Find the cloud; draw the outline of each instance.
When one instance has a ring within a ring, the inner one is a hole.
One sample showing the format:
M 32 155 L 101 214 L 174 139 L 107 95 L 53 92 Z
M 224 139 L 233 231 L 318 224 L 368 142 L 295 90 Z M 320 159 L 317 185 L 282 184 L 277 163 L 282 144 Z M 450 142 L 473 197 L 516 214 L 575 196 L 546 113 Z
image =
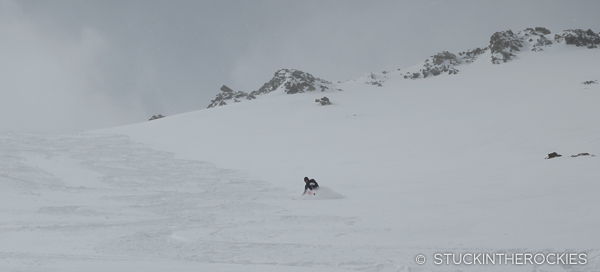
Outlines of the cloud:
M 27 16 L 14 1 L 1 1 L 0 6 L 0 64 L 0 115 L 1 131 L 56 131 L 94 128 L 113 124 L 124 112 L 115 107 L 111 97 L 106 96 L 105 75 L 102 61 L 110 47 L 110 42 L 94 28 L 81 26 L 76 33 L 65 31 L 51 22 Z

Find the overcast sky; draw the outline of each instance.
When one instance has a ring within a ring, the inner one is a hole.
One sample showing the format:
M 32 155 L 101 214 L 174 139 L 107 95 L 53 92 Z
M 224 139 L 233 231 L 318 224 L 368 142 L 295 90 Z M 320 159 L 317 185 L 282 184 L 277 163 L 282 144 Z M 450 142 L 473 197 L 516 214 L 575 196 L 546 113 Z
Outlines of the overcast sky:
M 544 26 L 554 32 L 575 28 L 600 30 L 600 1 L 405 1 L 299 0 L 188 1 L 122 0 L 24 1 L 0 0 L 0 131 L 57 131 L 99 128 L 145 121 L 154 114 L 171 115 L 206 108 L 224 83 L 235 90 L 249 91 L 256 90 L 269 80 L 278 69 L 291 68 L 299 69 L 330 81 L 353 79 L 365 73 L 409 67 L 440 51 L 456 52 L 486 46 L 493 32 L 510 29 L 518 31 L 528 27 Z

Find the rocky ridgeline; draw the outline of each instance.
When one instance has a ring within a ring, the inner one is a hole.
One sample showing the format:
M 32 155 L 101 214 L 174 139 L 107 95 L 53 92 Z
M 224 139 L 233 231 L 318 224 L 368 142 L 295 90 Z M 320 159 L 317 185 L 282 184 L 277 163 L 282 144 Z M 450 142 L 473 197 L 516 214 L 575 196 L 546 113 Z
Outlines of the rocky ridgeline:
M 562 43 L 579 47 L 596 48 L 600 45 L 600 35 L 590 29 L 586 31 L 581 29 L 565 30 L 561 33 L 552 36 L 550 30 L 542 27 L 528 28 L 515 34 L 512 30 L 501 31 L 493 34 L 487 47 L 460 52 L 456 54 L 446 51 L 436 54 L 425 60 L 418 71 L 402 71 L 398 69 L 394 71 L 385 71 L 381 73 L 366 73 L 356 81 L 380 87 L 390 78 L 399 76 L 406 79 L 414 79 L 425 78 L 444 74 L 453 75 L 460 72 L 457 66 L 469 64 L 473 62 L 480 56 L 489 51 L 490 61 L 494 64 L 501 64 L 514 60 L 519 51 L 528 50 L 536 52 L 542 51 L 556 43 Z M 241 91 L 236 92 L 225 86 L 221 87 L 221 91 L 207 108 L 211 108 L 245 100 L 251 100 L 263 95 L 277 90 L 281 90 L 288 94 L 294 94 L 314 91 L 339 90 L 331 82 L 317 78 L 308 73 L 292 69 L 283 69 L 276 72 L 273 78 L 259 89 L 248 94 Z
M 600 36 L 590 29 L 586 31 L 580 29 L 570 30 L 565 30 L 561 33 L 551 36 L 551 31 L 542 27 L 528 28 L 515 34 L 510 30 L 494 33 L 491 38 L 489 47 L 492 53 L 491 60 L 493 64 L 501 64 L 513 60 L 515 53 L 520 51 L 528 45 L 531 51 L 537 52 L 541 51 L 545 48 L 551 46 L 554 42 L 559 43 L 564 43 L 567 45 L 574 45 L 580 47 L 597 48 L 597 45 L 600 44 Z
M 430 76 L 437 76 L 445 73 L 451 75 L 456 74 L 460 71 L 454 67 L 464 63 L 470 63 L 476 60 L 478 56 L 484 53 L 488 49 L 475 48 L 477 49 L 461 52 L 457 55 L 446 51 L 439 53 L 425 60 L 423 67 L 417 72 L 407 72 L 402 76 L 407 79 L 426 78 Z
M 261 88 L 250 93 L 246 93 L 242 91 L 235 91 L 224 85 L 220 89 L 221 91 L 214 100 L 212 100 L 208 108 L 212 108 L 218 106 L 223 106 L 232 103 L 255 99 L 259 96 L 267 94 L 275 91 L 280 90 L 288 94 L 304 93 L 305 92 L 335 90 L 339 91 L 331 82 L 315 77 L 312 75 L 299 70 L 291 69 L 283 69 L 276 72 L 271 80 L 263 85 Z
M 475 61 L 479 55 L 483 54 L 489 48 L 478 48 L 471 50 L 461 52 L 456 54 L 444 51 L 432 56 L 425 60 L 421 68 L 417 71 L 402 71 L 400 68 L 395 71 L 384 71 L 381 73 L 366 73 L 357 80 L 364 83 L 380 87 L 390 78 L 398 75 L 406 79 L 410 79 L 425 78 L 433 76 L 437 76 L 443 74 L 450 74 L 450 75 L 458 73 L 460 71 L 455 67 L 461 64 L 467 64 Z
M 541 51 L 555 43 L 563 43 L 580 47 L 595 48 L 600 44 L 600 35 L 590 30 L 585 31 L 580 29 L 570 30 L 565 30 L 559 34 L 551 35 L 551 31 L 542 27 L 535 28 L 528 28 L 515 34 L 512 30 L 502 31 L 494 33 L 490 38 L 490 42 L 488 46 L 483 48 L 478 48 L 456 54 L 446 51 L 437 54 L 432 56 L 426 60 L 418 71 L 402 71 L 401 76 L 406 79 L 414 79 L 425 78 L 445 74 L 452 75 L 461 72 L 456 66 L 472 63 L 481 55 L 489 51 L 490 53 L 490 61 L 494 64 L 501 64 L 511 61 L 515 58 L 517 53 L 527 48 L 535 52 Z M 383 86 L 389 74 L 394 72 L 387 71 L 380 74 L 367 74 L 359 79 L 367 84 L 379 86 Z

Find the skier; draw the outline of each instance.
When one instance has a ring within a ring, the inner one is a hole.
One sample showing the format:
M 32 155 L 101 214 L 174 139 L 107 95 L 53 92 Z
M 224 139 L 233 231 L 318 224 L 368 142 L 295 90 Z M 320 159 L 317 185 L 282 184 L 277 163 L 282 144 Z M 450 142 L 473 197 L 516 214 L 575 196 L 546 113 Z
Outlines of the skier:
M 304 177 L 305 187 L 305 189 L 302 195 L 304 195 L 306 194 L 308 190 L 315 191 L 318 190 L 319 186 L 317 182 L 313 179 L 309 179 L 308 177 Z M 313 193 L 314 196 L 314 191 Z

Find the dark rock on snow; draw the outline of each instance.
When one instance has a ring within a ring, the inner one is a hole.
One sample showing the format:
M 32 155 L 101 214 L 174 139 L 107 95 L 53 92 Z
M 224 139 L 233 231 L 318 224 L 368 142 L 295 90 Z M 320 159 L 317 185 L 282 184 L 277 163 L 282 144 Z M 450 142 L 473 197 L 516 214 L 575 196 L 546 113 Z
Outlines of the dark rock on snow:
M 571 157 L 587 156 L 596 156 L 592 154 L 592 155 L 588 153 L 580 153 L 576 155 L 571 155 Z
M 580 84 L 585 85 L 598 84 L 598 81 L 596 80 L 588 80 L 590 81 L 585 81 Z
M 553 153 L 549 153 L 547 157 L 544 159 L 549 159 L 557 157 L 561 157 L 563 155 L 561 155 L 556 152 L 551 152 Z
M 320 103 L 321 106 L 332 105 L 332 104 L 328 98 L 326 97 L 324 97 L 320 99 L 316 99 L 315 102 Z
M 431 57 L 431 62 L 427 59 L 424 65 L 422 70 L 421 68 L 421 73 L 425 79 L 427 77 L 430 75 L 435 76 L 439 75 L 442 73 L 454 74 L 459 72 L 454 66 L 462 63 L 462 60 L 454 54 L 447 51 L 442 52 L 437 54 Z
M 161 114 L 158 115 L 153 115 L 148 121 L 156 120 L 157 119 L 158 119 L 166 117 Z

